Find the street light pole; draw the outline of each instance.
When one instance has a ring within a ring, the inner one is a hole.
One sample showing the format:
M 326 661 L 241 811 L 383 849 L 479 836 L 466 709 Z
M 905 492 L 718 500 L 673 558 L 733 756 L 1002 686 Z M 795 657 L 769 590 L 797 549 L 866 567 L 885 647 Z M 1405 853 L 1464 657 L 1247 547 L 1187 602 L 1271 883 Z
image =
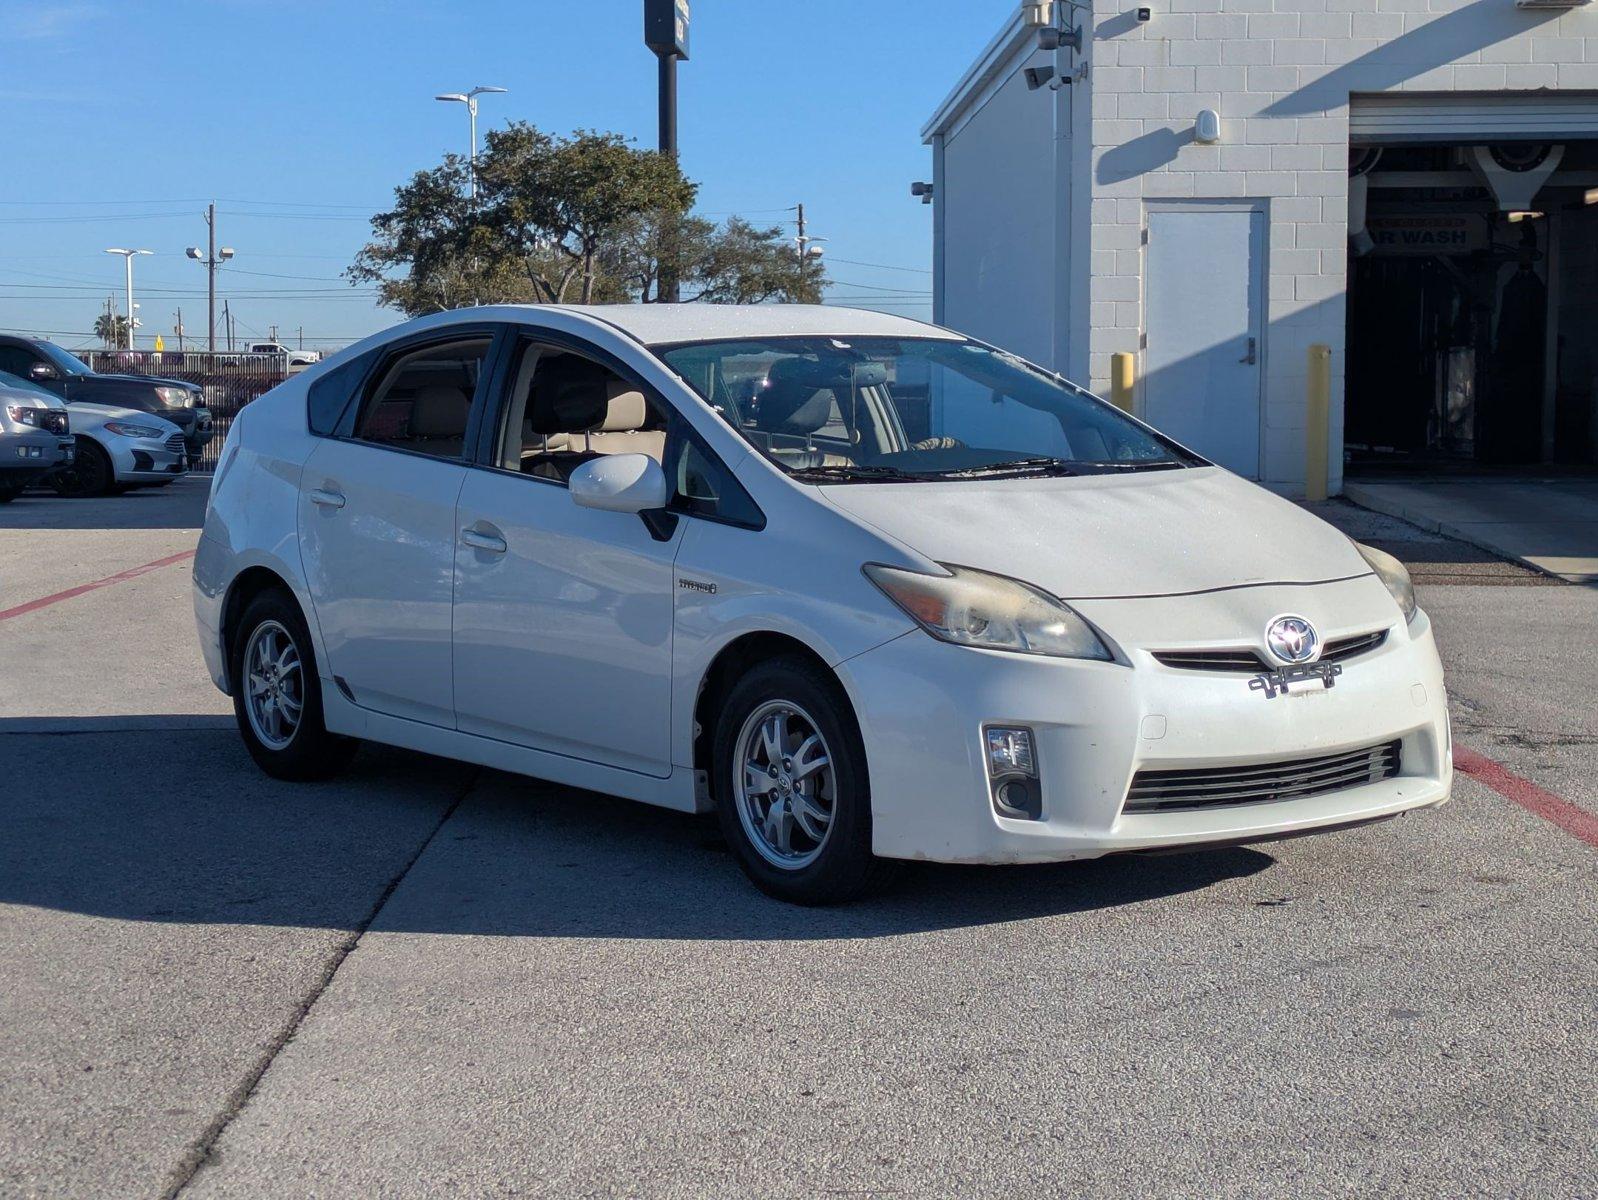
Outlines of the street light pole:
M 126 301 L 128 310 L 126 342 L 125 348 L 131 350 L 135 344 L 135 311 L 133 277 L 133 257 L 143 255 L 152 255 L 153 251 L 146 249 L 127 249 L 118 247 L 106 249 L 105 253 L 123 256 L 125 260 L 126 280 Z
M 503 94 L 509 90 L 502 87 L 478 86 L 465 93 L 448 93 L 435 95 L 435 99 L 444 102 L 459 102 L 465 105 L 469 114 L 470 130 L 469 175 L 469 197 L 474 203 L 477 198 L 477 154 L 478 142 L 477 131 L 478 97 L 483 94 Z
M 677 117 L 677 60 L 689 58 L 690 0 L 644 0 L 644 43 L 658 57 L 659 103 L 659 152 L 676 159 L 678 155 Z M 680 302 L 680 280 L 677 259 L 678 243 L 675 226 L 665 230 L 658 294 L 661 302 Z M 667 213 L 666 220 L 672 220 L 675 214 Z

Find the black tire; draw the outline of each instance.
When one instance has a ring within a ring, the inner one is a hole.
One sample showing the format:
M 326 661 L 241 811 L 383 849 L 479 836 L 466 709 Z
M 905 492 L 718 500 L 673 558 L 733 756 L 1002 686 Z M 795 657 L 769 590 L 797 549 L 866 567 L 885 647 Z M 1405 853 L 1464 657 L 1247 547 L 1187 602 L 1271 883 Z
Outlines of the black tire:
M 851 706 L 837 680 L 819 665 L 799 656 L 781 656 L 753 666 L 732 687 L 717 713 L 712 750 L 712 788 L 724 837 L 743 870 L 758 888 L 777 899 L 804 905 L 828 905 L 850 900 L 882 885 L 898 864 L 876 858 L 871 851 L 871 813 L 869 780 L 863 744 Z M 795 705 L 807 715 L 823 739 L 833 769 L 831 821 L 813 860 L 802 866 L 777 866 L 758 848 L 739 811 L 738 780 L 742 768 L 735 757 L 740 734 L 760 709 L 777 702 Z
M 83 497 L 104 495 L 112 490 L 115 484 L 114 470 L 110 458 L 97 443 L 80 438 L 77 442 L 74 463 L 56 473 L 51 480 L 56 492 L 63 497 Z
M 8 504 L 20 496 L 27 484 L 0 483 L 0 504 Z
M 261 593 L 250 602 L 236 625 L 228 651 L 236 720 L 249 753 L 262 770 L 276 778 L 295 782 L 327 779 L 345 768 L 359 747 L 359 741 L 328 732 L 324 723 L 321 691 L 311 639 L 297 602 L 285 590 L 273 589 Z M 298 654 L 301 709 L 296 727 L 288 734 L 285 745 L 275 746 L 268 743 L 257 730 L 246 707 L 250 676 L 245 667 L 245 654 L 257 631 L 269 626 L 284 631 Z

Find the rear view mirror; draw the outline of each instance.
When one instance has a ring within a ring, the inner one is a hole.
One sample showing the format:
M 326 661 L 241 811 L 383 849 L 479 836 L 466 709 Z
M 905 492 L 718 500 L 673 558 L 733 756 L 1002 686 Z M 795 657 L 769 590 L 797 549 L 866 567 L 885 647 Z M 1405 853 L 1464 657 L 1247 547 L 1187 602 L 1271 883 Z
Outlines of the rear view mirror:
M 569 490 L 574 502 L 583 507 L 622 513 L 642 513 L 665 508 L 670 498 L 670 489 L 661 465 L 647 454 L 616 454 L 592 459 L 577 467 L 569 478 Z

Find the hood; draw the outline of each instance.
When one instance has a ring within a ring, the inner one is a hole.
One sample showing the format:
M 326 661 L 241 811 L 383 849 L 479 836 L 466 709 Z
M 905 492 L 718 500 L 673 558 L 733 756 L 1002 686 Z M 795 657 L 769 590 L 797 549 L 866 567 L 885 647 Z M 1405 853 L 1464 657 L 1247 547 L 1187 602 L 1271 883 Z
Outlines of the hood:
M 169 419 L 155 414 L 108 404 L 80 401 L 72 402 L 68 407 L 73 419 L 73 428 L 76 433 L 101 426 L 107 421 L 122 421 L 131 424 L 167 427 L 173 433 L 182 433 L 181 429 Z
M 66 409 L 65 403 L 53 394 L 40 389 L 11 386 L 0 384 L 0 402 L 49 409 Z
M 79 381 L 92 380 L 100 380 L 123 384 L 133 384 L 179 388 L 199 394 L 203 391 L 198 385 L 182 380 L 156 376 L 133 374 L 93 373 L 76 377 Z
M 1161 596 L 1271 583 L 1315 583 L 1369 574 L 1369 566 L 1344 534 L 1293 504 L 1220 468 L 1209 467 L 1116 476 L 828 486 L 820 489 L 828 501 L 935 561 L 972 567 L 1021 579 L 1066 599 Z

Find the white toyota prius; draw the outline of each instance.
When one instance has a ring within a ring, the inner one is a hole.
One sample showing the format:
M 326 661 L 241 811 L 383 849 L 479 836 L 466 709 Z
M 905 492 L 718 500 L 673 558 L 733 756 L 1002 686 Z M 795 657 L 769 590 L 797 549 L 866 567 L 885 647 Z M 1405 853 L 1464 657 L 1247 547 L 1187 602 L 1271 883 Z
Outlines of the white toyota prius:
M 787 900 L 827 903 L 861 893 L 897 859 L 1006 864 L 1280 838 L 1383 819 L 1448 798 L 1453 770 L 1443 680 L 1430 625 L 1399 562 L 1203 459 L 1046 370 L 935 326 L 831 306 L 484 307 L 422 318 L 371 338 L 292 379 L 244 409 L 227 434 L 195 563 L 194 598 L 204 656 L 257 763 L 280 779 L 319 778 L 345 765 L 359 739 L 393 744 L 686 811 L 717 811 L 728 842 L 756 885 Z

